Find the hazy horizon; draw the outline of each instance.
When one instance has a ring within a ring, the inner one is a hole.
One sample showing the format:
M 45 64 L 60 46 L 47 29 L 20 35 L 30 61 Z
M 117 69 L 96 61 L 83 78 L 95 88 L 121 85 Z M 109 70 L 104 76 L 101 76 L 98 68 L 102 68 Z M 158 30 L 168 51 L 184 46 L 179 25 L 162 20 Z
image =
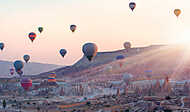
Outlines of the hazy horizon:
M 133 13 L 128 6 L 129 0 L 122 0 L 118 1 L 114 0 L 98 0 L 94 1 L 86 0 L 80 0 L 76 1 L 72 0 L 34 0 L 30 1 L 22 0 L 7 0 L 1 2 L 0 7 L 1 18 L 0 19 L 0 32 L 1 36 L 0 41 L 5 43 L 5 48 L 3 52 L 0 52 L 0 60 L 14 61 L 18 59 L 22 60 L 23 55 L 28 54 L 31 56 L 31 62 L 34 62 L 63 65 L 69 65 L 74 63 L 80 59 L 83 55 L 81 49 L 83 44 L 87 42 L 92 42 L 96 43 L 98 47 L 98 51 L 110 51 L 119 49 L 123 49 L 123 43 L 126 41 L 130 41 L 133 47 L 136 46 L 146 46 L 154 44 L 165 44 L 185 42 L 190 41 L 189 37 L 190 27 L 190 13 L 190 6 L 189 8 L 190 1 L 182 0 L 161 0 L 157 1 L 149 0 L 144 1 L 136 0 L 131 0 L 136 2 L 137 6 Z M 32 44 L 27 35 L 31 32 L 37 32 L 37 37 Z M 179 8 L 183 11 L 178 20 L 173 13 L 174 8 Z M 67 49 L 68 52 L 64 58 L 62 58 L 58 51 L 62 48 Z M 68 27 L 72 24 L 77 24 L 77 31 L 73 34 Z M 36 29 L 40 26 L 44 27 L 44 32 L 40 35 Z

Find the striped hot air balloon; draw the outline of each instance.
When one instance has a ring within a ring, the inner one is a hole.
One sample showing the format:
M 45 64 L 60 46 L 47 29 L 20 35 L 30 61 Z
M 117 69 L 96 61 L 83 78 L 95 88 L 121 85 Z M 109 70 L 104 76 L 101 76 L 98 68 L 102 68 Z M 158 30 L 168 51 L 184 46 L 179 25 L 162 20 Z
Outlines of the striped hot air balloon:
M 53 72 L 49 74 L 48 78 L 48 82 L 56 82 L 56 74 Z

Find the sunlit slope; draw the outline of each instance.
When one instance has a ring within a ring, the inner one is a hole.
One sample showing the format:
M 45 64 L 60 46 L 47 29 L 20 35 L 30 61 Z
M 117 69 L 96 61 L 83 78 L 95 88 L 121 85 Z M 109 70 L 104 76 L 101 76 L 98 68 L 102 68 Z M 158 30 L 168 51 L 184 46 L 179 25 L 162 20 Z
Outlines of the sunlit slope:
M 126 51 L 125 49 L 111 52 L 98 52 L 96 57 L 94 57 L 93 61 L 89 62 L 86 57 L 82 57 L 79 61 L 72 66 L 69 66 L 54 70 L 52 71 L 56 72 L 58 78 L 59 77 L 68 77 L 66 76 L 73 77 L 80 77 L 81 75 L 85 75 L 82 73 L 86 71 L 91 71 L 88 73 L 91 73 L 96 74 L 96 69 L 100 67 L 102 69 L 109 65 L 117 66 L 118 64 L 116 58 L 116 56 L 120 55 L 124 55 L 125 57 L 126 63 L 133 63 L 137 61 L 137 60 L 134 59 L 138 58 L 136 59 L 140 58 L 140 60 L 144 60 L 142 56 L 140 56 L 147 52 L 151 52 L 151 51 L 159 49 L 163 47 L 164 46 L 159 45 L 155 45 L 153 46 L 144 47 L 134 48 L 129 49 L 131 50 Z M 48 72 L 38 75 L 41 77 L 47 77 L 49 72 Z M 130 59 L 132 61 L 126 61 Z M 122 71 L 123 67 L 122 69 L 121 67 L 121 73 Z M 148 56 L 147 54 L 146 56 Z M 93 70 L 94 68 L 95 70 Z M 52 72 L 51 70 L 50 72 Z
M 137 80 L 142 80 L 147 79 L 147 78 L 149 74 L 149 78 L 154 79 L 160 79 L 164 78 L 168 76 L 172 79 L 181 80 L 190 79 L 190 59 L 188 58 L 190 53 L 189 54 L 190 51 L 184 47 L 180 46 L 161 46 L 159 47 L 155 47 L 151 49 L 142 51 L 140 53 L 134 54 L 129 54 L 127 55 L 129 56 L 122 60 L 117 60 L 104 64 L 94 67 L 90 67 L 87 69 L 72 73 L 73 74 L 69 74 L 66 76 L 71 76 L 77 78 L 74 80 L 80 81 L 101 80 L 111 80 L 115 78 L 122 78 L 122 74 L 125 73 L 130 73 L 134 75 L 134 79 Z M 123 66 L 120 67 L 120 63 L 123 63 Z M 144 71 L 153 71 L 151 72 L 146 72 Z M 95 62 L 97 61 L 95 57 Z

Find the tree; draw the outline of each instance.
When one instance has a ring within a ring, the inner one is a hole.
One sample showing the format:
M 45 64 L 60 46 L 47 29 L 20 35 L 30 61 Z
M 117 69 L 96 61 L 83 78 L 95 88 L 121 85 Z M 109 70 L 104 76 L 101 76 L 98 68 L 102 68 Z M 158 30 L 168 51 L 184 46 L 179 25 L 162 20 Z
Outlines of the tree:
M 6 102 L 7 101 L 3 100 L 3 108 L 6 108 Z

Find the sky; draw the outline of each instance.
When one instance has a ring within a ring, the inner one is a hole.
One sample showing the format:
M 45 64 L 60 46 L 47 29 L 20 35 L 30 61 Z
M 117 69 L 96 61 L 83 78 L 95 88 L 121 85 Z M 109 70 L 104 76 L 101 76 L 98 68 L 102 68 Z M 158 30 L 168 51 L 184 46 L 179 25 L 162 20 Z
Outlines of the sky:
M 0 53 L 0 60 L 14 61 L 18 59 L 22 60 L 23 55 L 28 54 L 31 56 L 31 62 L 36 62 L 53 64 L 64 65 L 70 65 L 76 63 L 83 55 L 82 50 L 82 45 L 88 42 L 96 43 L 98 47 L 98 51 L 111 51 L 121 49 L 123 49 L 123 43 L 127 41 L 131 42 L 133 47 L 137 47 L 146 46 L 154 44 L 166 44 L 187 42 L 190 41 L 190 13 L 189 0 L 131 0 L 137 3 L 136 9 L 132 12 L 129 8 L 129 0 L 0 0 L 0 41 L 6 45 L 4 51 Z M 37 32 L 37 37 L 32 44 L 27 35 L 31 32 Z M 178 19 L 176 17 L 173 12 L 176 8 L 182 9 L 182 13 Z M 67 49 L 68 52 L 64 58 L 58 53 L 61 48 Z M 69 28 L 71 24 L 77 25 L 77 29 L 75 33 L 72 33 Z M 40 26 L 44 27 L 44 32 L 39 35 L 37 28 Z

